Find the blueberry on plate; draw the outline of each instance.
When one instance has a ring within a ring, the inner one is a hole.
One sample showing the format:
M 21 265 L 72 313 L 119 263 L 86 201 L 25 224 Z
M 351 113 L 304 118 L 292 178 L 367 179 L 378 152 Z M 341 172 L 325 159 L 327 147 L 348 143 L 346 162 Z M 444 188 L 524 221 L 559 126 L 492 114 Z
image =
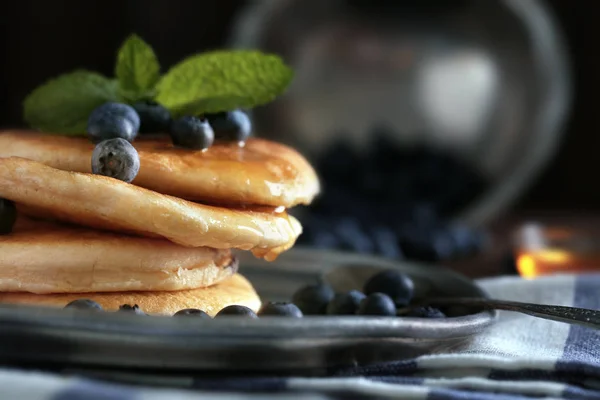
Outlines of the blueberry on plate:
M 185 116 L 172 122 L 170 129 L 170 132 L 173 144 L 178 147 L 190 149 L 200 150 L 209 148 L 214 143 L 214 132 L 207 119 L 203 119 L 198 117 L 189 116 Z
M 362 292 L 355 290 L 348 291 L 350 292 L 336 294 L 334 298 L 330 302 L 327 306 L 326 311 L 328 315 L 352 315 L 356 314 L 360 304 L 366 297 Z
M 183 309 L 177 312 L 172 316 L 174 316 L 180 317 L 178 316 L 192 317 L 204 319 L 211 319 L 211 318 L 207 313 L 203 311 L 198 309 L 194 309 L 190 308 L 191 309 Z
M 358 315 L 390 316 L 396 316 L 396 307 L 393 300 L 387 295 L 383 293 L 379 293 L 375 292 L 377 293 L 372 293 L 362 300 L 357 311 Z
M 135 103 L 132 106 L 138 114 L 140 119 L 140 124 L 139 133 L 168 133 L 171 122 L 171 113 L 167 108 L 156 102 L 148 100 Z
M 92 171 L 94 174 L 106 176 L 121 180 L 125 182 L 129 182 L 133 181 L 139 172 L 140 164 L 139 156 L 137 150 L 126 140 L 120 138 L 116 138 L 103 141 L 97 144 L 92 154 Z
M 423 307 L 418 307 L 410 309 L 405 316 L 409 317 L 428 318 L 444 318 L 447 316 L 443 312 L 436 308 L 429 306 L 425 306 Z
M 94 301 L 89 299 L 79 299 L 72 301 L 63 308 L 68 309 L 90 310 L 94 310 L 98 311 L 102 310 L 102 309 L 101 305 Z
M 317 315 L 324 314 L 328 304 L 334 298 L 334 291 L 328 284 L 317 284 L 303 287 L 296 291 L 292 297 L 292 302 L 301 310 L 304 315 Z
M 252 130 L 252 125 L 249 116 L 244 112 L 240 110 L 234 110 L 232 111 L 206 115 L 207 118 L 214 131 L 216 139 L 242 142 L 246 141 L 251 134 Z
M 136 315 L 146 315 L 140 308 L 137 304 L 136 304 L 132 306 L 128 304 L 124 304 L 119 307 L 119 308 L 118 312 L 131 313 L 132 313 Z
M 259 311 L 258 316 L 281 316 L 299 318 L 303 317 L 303 313 L 295 304 L 287 302 L 268 302 L 263 305 Z
M 240 305 L 230 305 L 220 310 L 215 316 L 215 318 L 225 316 L 239 316 L 251 318 L 257 318 L 256 313 L 251 309 L 247 307 Z
M 414 293 L 414 284 L 411 278 L 407 275 L 401 272 L 394 270 L 386 270 L 372 276 L 364 285 L 364 293 L 368 295 L 377 292 L 387 294 L 398 305 L 403 306 L 407 305 L 412 300 Z
M 87 132 L 91 140 L 95 143 L 108 139 L 121 138 L 131 142 L 137 136 L 140 126 L 140 120 L 139 116 L 132 106 L 120 103 L 110 102 L 97 107 L 90 115 L 88 119 Z
M 0 198 L 0 235 L 5 235 L 11 233 L 13 228 L 16 221 L 17 215 L 16 208 L 14 202 L 6 199 Z

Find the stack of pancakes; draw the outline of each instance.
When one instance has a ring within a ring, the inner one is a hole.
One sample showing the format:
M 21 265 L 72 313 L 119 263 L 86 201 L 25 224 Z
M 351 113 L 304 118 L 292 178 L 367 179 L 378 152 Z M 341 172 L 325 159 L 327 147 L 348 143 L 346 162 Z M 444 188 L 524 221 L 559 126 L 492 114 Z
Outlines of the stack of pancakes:
M 144 312 L 154 314 L 172 314 L 182 309 L 198 307 L 212 316 L 225 306 L 236 304 L 246 306 L 256 311 L 260 306 L 260 300 L 249 282 L 237 273 L 238 266 L 231 249 L 250 250 L 256 256 L 271 261 L 294 244 L 302 229 L 300 223 L 285 211 L 291 206 L 310 203 L 319 190 L 319 183 L 313 168 L 300 154 L 287 146 L 260 139 L 249 139 L 243 147 L 235 143 L 216 143 L 206 151 L 173 148 L 168 138 L 139 137 L 133 144 L 140 157 L 140 172 L 131 184 L 107 177 L 91 174 L 91 160 L 94 144 L 83 138 L 19 131 L 0 133 L 0 197 L 13 201 L 18 209 L 18 218 L 11 234 L 0 236 L 0 302 L 63 306 L 76 299 L 93 299 L 106 309 L 115 310 L 124 304 L 137 304 Z

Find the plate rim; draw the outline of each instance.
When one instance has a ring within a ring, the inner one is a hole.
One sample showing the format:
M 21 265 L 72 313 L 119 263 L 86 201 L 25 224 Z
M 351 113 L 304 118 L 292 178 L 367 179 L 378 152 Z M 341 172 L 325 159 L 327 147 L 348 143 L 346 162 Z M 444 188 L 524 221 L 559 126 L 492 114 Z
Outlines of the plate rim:
M 300 319 L 273 317 L 262 317 L 258 319 L 225 318 L 213 319 L 174 318 L 170 316 L 134 315 L 26 305 L 0 304 L 0 325 L 4 328 L 32 329 L 57 333 L 61 331 L 102 334 L 108 337 L 135 337 L 139 340 L 143 337 L 166 338 L 191 340 L 198 337 L 206 342 L 257 340 L 279 340 L 288 341 L 308 338 L 317 339 L 354 338 L 369 339 L 382 338 L 415 339 L 448 339 L 467 336 L 477 333 L 494 323 L 497 318 L 497 310 L 486 310 L 464 316 L 435 319 L 400 317 L 340 316 L 306 316 Z M 240 261 L 242 275 L 245 264 L 254 264 L 256 268 L 273 268 L 273 264 L 297 263 L 304 262 L 312 268 L 327 271 L 322 265 L 368 265 L 377 268 L 390 268 L 397 269 L 401 266 L 422 270 L 429 270 L 444 274 L 471 286 L 479 292 L 481 296 L 489 298 L 488 293 L 474 281 L 461 274 L 441 266 L 387 259 L 375 256 L 336 251 L 320 250 L 299 246 L 283 254 L 271 264 L 242 253 Z

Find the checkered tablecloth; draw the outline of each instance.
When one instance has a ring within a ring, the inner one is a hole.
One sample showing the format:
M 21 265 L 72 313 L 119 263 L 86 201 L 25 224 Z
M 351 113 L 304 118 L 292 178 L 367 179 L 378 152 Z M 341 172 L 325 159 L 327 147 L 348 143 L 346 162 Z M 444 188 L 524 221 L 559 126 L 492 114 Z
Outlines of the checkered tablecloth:
M 66 374 L 56 375 L 46 373 L 5 369 L 0 371 L 0 399 L 31 400 L 136 400 L 259 399 L 279 398 L 284 399 L 347 399 L 358 398 L 456 400 L 528 399 L 536 398 L 600 399 L 600 331 L 536 318 L 515 313 L 501 312 L 498 323 L 472 340 L 437 353 L 413 359 L 372 366 L 335 371 L 332 376 L 324 378 L 283 378 L 272 376 L 247 378 L 231 377 L 189 377 L 178 382 L 179 389 L 160 388 L 152 386 L 118 384 Z M 493 297 L 513 300 L 600 309 L 600 275 L 565 275 L 526 281 L 513 277 L 483 280 L 479 282 Z

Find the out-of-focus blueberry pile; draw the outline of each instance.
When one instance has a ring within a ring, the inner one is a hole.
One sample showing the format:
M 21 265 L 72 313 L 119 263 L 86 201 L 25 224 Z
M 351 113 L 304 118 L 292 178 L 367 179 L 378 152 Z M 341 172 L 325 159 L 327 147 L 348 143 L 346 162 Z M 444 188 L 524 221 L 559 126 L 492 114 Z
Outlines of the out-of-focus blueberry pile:
M 474 170 L 454 157 L 424 147 L 408 149 L 398 145 L 384 129 L 379 128 L 371 132 L 371 142 L 367 151 L 359 153 L 347 142 L 342 139 L 333 143 L 316 162 L 316 168 L 321 178 L 323 193 L 306 211 L 302 218 L 304 231 L 299 240 L 299 244 L 323 248 L 374 254 L 392 258 L 405 258 L 418 261 L 435 262 L 468 256 L 480 251 L 486 242 L 486 233 L 450 220 L 457 212 L 463 209 L 486 188 L 488 182 Z

